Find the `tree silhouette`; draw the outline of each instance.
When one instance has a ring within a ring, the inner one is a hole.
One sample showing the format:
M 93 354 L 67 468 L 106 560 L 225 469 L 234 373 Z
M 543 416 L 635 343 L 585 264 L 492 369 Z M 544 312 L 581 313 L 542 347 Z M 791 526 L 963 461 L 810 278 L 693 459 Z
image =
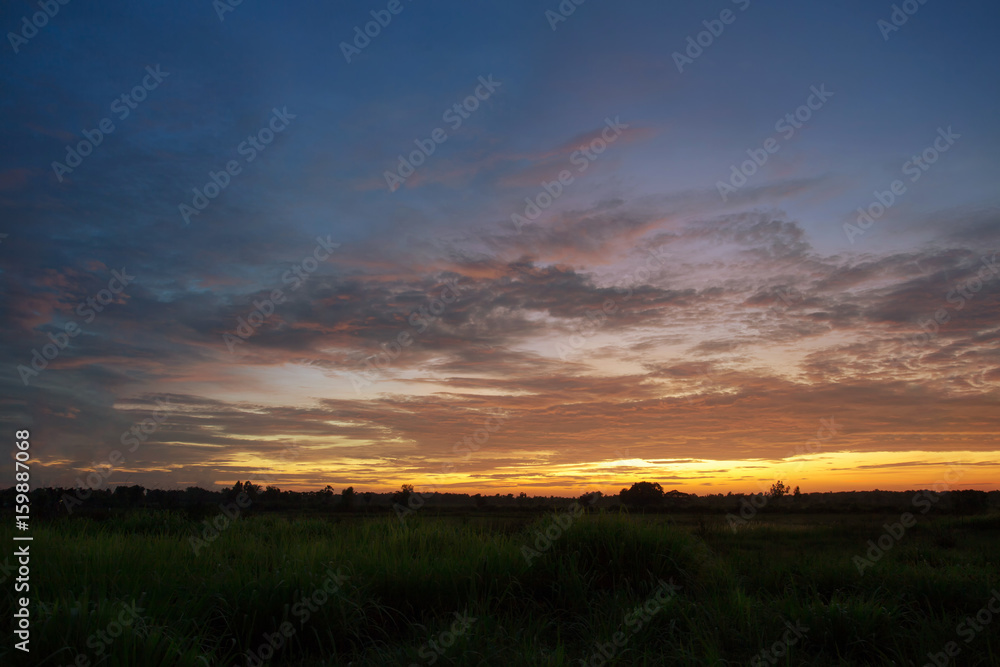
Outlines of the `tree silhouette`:
M 414 488 L 412 484 L 402 484 L 400 490 L 395 493 L 392 498 L 392 502 L 405 506 L 408 502 L 410 497 L 414 492 Z
M 332 504 L 332 499 L 334 494 L 334 490 L 332 486 L 328 484 L 321 490 L 315 493 L 322 504 L 326 505 L 328 504 Z
M 790 487 L 786 486 L 779 480 L 772 485 L 770 490 L 769 495 L 774 498 L 779 498 L 785 495 L 790 492 Z
M 244 493 L 252 500 L 256 500 L 262 491 L 261 486 L 253 484 L 248 480 L 244 482 L 237 481 L 234 486 L 231 492 L 233 496 L 239 496 L 240 493 Z
M 655 482 L 653 483 L 642 481 L 633 484 L 630 489 L 622 489 L 619 495 L 622 504 L 633 507 L 647 507 L 659 505 L 662 501 L 664 496 L 664 492 L 661 485 Z
M 339 507 L 346 511 L 350 511 L 353 506 L 355 498 L 355 492 L 353 487 L 347 487 L 342 492 Z

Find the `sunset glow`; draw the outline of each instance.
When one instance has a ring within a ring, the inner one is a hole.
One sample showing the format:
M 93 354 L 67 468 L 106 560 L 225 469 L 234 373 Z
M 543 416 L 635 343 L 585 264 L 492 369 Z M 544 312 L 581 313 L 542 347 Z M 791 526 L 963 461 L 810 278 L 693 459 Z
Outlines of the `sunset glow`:
M 370 9 L 318 2 L 297 8 L 293 30 L 285 7 L 243 4 L 219 19 L 208 1 L 196 19 L 166 5 L 143 7 L 142 19 L 104 16 L 86 3 L 68 5 L 4 70 L 3 151 L 0 161 L 0 203 L 5 211 L 0 257 L 4 424 L 33 432 L 36 486 L 72 486 L 121 451 L 108 485 L 217 489 L 245 479 L 286 489 L 390 492 L 401 486 L 489 495 L 614 493 L 640 479 L 695 494 L 762 491 L 779 479 L 808 492 L 932 488 L 997 489 L 1000 478 L 1000 190 L 1000 128 L 996 121 L 998 60 L 976 50 L 994 39 L 996 7 L 957 12 L 933 4 L 888 38 L 875 26 L 886 8 L 857 2 L 801 7 L 781 49 L 761 49 L 789 8 L 733 2 L 734 22 L 695 58 L 676 58 L 713 12 L 700 5 L 587 3 L 555 25 L 531 2 L 467 7 L 464 14 L 413 2 L 365 48 L 342 48 Z M 70 156 L 107 116 L 115 126 L 84 156 Z M 94 41 L 116 43 L 128 57 L 108 56 L 94 66 Z

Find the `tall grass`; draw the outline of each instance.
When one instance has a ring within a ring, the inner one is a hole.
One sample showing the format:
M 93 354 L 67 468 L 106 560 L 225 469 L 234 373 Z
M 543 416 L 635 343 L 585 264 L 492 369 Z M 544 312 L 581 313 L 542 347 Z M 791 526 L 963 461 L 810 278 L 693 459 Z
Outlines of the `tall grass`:
M 493 518 L 412 516 L 403 524 L 394 518 L 341 521 L 254 516 L 237 520 L 195 556 L 188 539 L 200 526 L 180 515 L 135 513 L 107 521 L 65 519 L 34 526 L 31 563 L 32 635 L 30 657 L 13 650 L 9 640 L 0 651 L 2 664 L 69 665 L 82 653 L 92 665 L 242 665 L 283 628 L 293 630 L 266 665 L 426 665 L 547 665 L 610 664 L 617 665 L 746 665 L 788 635 L 788 623 L 809 629 L 774 660 L 781 665 L 921 665 L 950 640 L 962 643 L 961 665 L 984 665 L 1000 663 L 1000 616 L 967 644 L 955 633 L 959 622 L 980 610 L 1000 584 L 997 518 L 925 518 L 861 577 L 852 562 L 881 531 L 881 523 L 863 518 L 846 522 L 782 523 L 779 516 L 732 533 L 720 519 L 689 528 L 663 516 L 587 515 L 537 541 L 552 525 L 551 515 L 531 522 Z M 662 603 L 651 603 L 664 581 L 678 585 L 677 593 Z M 342 575 L 340 588 L 329 597 L 323 591 L 330 572 Z M 128 608 L 139 610 L 133 622 L 119 622 Z M 10 594 L 0 604 L 5 615 L 14 612 Z M 121 629 L 107 644 L 97 632 Z M 476 620 L 454 633 L 460 618 Z M 636 608 L 649 604 L 640 624 Z

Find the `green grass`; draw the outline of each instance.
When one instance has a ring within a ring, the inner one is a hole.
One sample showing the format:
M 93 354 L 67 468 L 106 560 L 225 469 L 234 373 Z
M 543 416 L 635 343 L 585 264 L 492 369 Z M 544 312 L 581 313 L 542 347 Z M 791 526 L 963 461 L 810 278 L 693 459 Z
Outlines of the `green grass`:
M 788 633 L 786 623 L 807 629 L 774 664 L 785 665 L 921 665 L 952 640 L 960 645 L 959 665 L 1000 665 L 1000 615 L 968 643 L 955 630 L 965 617 L 976 615 L 1000 585 L 1000 522 L 996 516 L 960 518 L 926 516 L 861 577 L 852 560 L 882 533 L 882 523 L 899 517 L 768 517 L 732 533 L 722 517 L 697 521 L 666 516 L 588 515 L 577 518 L 565 532 L 553 528 L 552 514 L 534 521 L 500 517 L 438 518 L 417 514 L 402 524 L 394 518 L 332 520 L 253 516 L 238 520 L 195 556 L 188 539 L 198 525 L 179 515 L 132 513 L 106 521 L 63 519 L 35 525 L 31 550 L 32 650 L 28 659 L 5 641 L 0 653 L 2 664 L 69 665 L 82 653 L 95 665 L 240 665 L 282 626 L 295 629 L 267 665 L 430 665 L 472 665 L 535 666 L 580 665 L 621 632 L 625 638 L 608 665 L 745 665 Z M 306 613 L 301 601 L 321 591 L 329 570 L 345 575 L 341 588 Z M 652 597 L 664 580 L 681 587 L 661 604 Z M 115 624 L 123 609 L 136 605 L 139 617 L 123 627 Z M 474 620 L 455 636 L 447 634 L 463 613 Z M 109 628 L 123 631 L 106 646 L 95 633 Z M 2 599 L 4 614 L 13 614 L 12 594 Z M 528 563 L 523 549 L 543 546 Z M 435 652 L 429 642 L 443 640 L 449 645 Z M 548 529 L 555 540 L 535 542 Z M 11 545 L 9 529 L 0 536 Z M 642 616 L 634 610 L 649 602 Z

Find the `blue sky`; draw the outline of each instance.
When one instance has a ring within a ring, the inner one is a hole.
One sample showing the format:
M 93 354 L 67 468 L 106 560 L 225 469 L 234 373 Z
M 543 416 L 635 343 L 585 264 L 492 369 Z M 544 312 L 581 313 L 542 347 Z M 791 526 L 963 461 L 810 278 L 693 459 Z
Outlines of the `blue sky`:
M 782 460 L 792 443 L 837 405 L 856 410 L 854 435 L 830 454 L 861 448 L 914 478 L 906 452 L 996 452 L 995 435 L 968 442 L 967 428 L 932 421 L 918 438 L 903 415 L 888 425 L 869 411 L 919 390 L 912 415 L 960 395 L 977 432 L 998 395 L 997 282 L 989 284 L 900 371 L 897 348 L 999 244 L 996 3 L 927 1 L 886 39 L 876 22 L 890 18 L 893 3 L 585 2 L 553 30 L 546 15 L 558 2 L 401 3 L 402 10 L 348 63 L 340 46 L 389 3 L 268 3 L 246 0 L 221 18 L 212 3 L 70 2 L 15 51 L 8 36 L 1 61 L 0 194 L 6 237 L 0 247 L 7 422 L 35 424 L 59 442 L 45 475 L 66 484 L 112 450 L 118 431 L 167 394 L 184 406 L 127 473 L 149 485 L 227 484 L 266 464 L 278 444 L 306 439 L 310 460 L 279 480 L 288 486 L 348 482 L 377 489 L 424 477 L 449 485 L 566 489 L 605 484 L 592 470 L 615 468 L 609 485 L 650 466 L 690 488 L 747 484 L 749 478 L 680 473 L 676 461 L 698 455 L 708 461 Z M 451 278 L 467 289 L 377 382 L 358 394 L 350 376 Z M 136 281 L 36 378 L 18 371 L 121 266 L 137 274 Z M 341 246 L 232 356 L 221 338 L 314 249 L 318 236 Z M 906 161 L 933 145 L 941 127 L 960 135 L 865 233 L 849 239 L 843 228 L 898 178 Z M 458 472 L 441 472 L 451 442 L 493 408 L 520 411 L 525 419 L 493 436 L 494 447 Z M 744 435 L 748 444 L 735 444 L 731 427 L 765 384 L 776 402 L 801 393 L 812 398 L 802 419 Z M 448 137 L 397 191 L 387 189 L 384 174 L 439 127 Z M 725 202 L 716 185 L 772 136 L 781 148 Z M 220 194 L 187 225 L 178 209 L 233 159 L 242 167 Z M 61 182 L 51 166 L 109 116 L 116 128 Z M 565 169 L 575 175 L 554 203 L 518 233 L 511 219 Z M 673 56 L 726 9 L 736 18 L 680 73 Z M 238 150 L 242 142 L 267 126 L 275 108 L 295 117 L 251 163 Z M 664 440 L 653 426 L 693 400 L 712 417 Z M 121 121 L 110 107 L 156 67 L 169 74 Z M 453 131 L 442 114 L 474 93 L 482 76 L 501 84 Z M 806 103 L 814 86 L 833 93 L 789 139 L 774 124 Z M 608 118 L 628 126 L 581 173 L 572 157 L 599 138 Z M 610 298 L 617 310 L 566 357 L 558 348 Z M 17 1 L 0 9 L 0 27 L 16 33 L 38 3 Z M 669 259 L 657 272 L 636 272 L 652 247 Z M 627 405 L 643 414 L 618 431 L 608 428 Z M 261 411 L 271 418 L 245 434 L 237 422 Z M 790 289 L 799 295 L 776 314 L 773 295 Z M 868 483 L 849 477 L 816 481 L 828 488 Z M 569 453 L 572 433 L 595 444 Z M 515 461 L 529 459 L 535 467 L 511 473 Z M 623 304 L 624 284 L 641 300 Z

